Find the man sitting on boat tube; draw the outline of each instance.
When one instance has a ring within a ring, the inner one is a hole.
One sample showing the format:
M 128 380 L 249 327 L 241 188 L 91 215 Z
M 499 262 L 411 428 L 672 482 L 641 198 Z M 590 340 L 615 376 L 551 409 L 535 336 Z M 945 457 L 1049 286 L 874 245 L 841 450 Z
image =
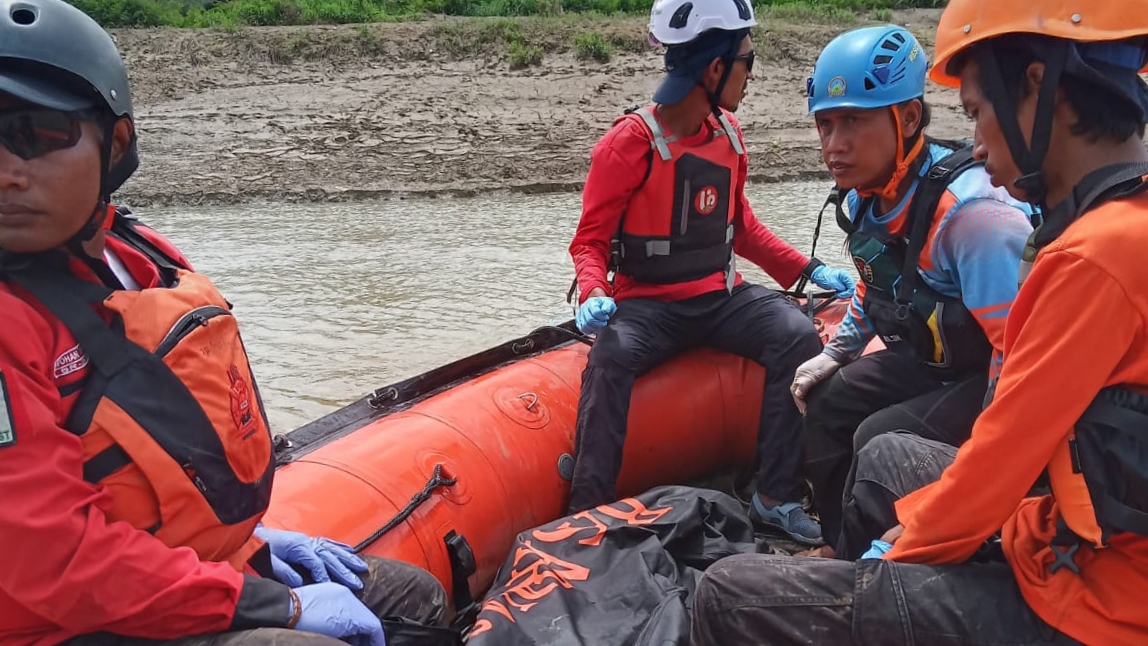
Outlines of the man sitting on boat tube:
M 767 369 L 758 441 L 759 477 L 750 513 L 756 523 L 779 529 L 802 543 L 820 542 L 821 526 L 802 509 L 799 475 L 802 457 L 801 418 L 787 390 L 798 365 L 820 352 L 821 344 L 812 322 L 782 294 L 744 281 L 735 269 L 735 253 L 753 261 L 783 286 L 790 286 L 802 275 L 843 298 L 851 296 L 855 285 L 850 273 L 810 259 L 773 234 L 755 216 L 744 193 L 748 167 L 744 138 L 733 116 L 751 80 L 755 54 L 749 31 L 757 23 L 748 0 L 657 0 L 651 12 L 650 39 L 666 47 L 667 76 L 653 96 L 654 104 L 620 117 L 593 150 L 583 197 L 583 213 L 571 247 L 581 299 L 576 319 L 581 332 L 598 335 L 583 375 L 577 422 L 577 452 L 569 509 L 571 513 L 613 501 L 626 433 L 629 403 L 635 379 L 678 352 L 704 344 L 757 361 Z M 608 280 L 608 270 L 615 270 L 613 285 Z
M 0 643 L 8 645 L 141 645 L 174 642 L 182 646 L 248 644 L 385 646 L 380 616 L 401 616 L 426 624 L 442 624 L 446 610 L 446 593 L 430 574 L 401 562 L 359 558 L 346 545 L 260 525 L 269 502 L 275 464 L 268 424 L 230 305 L 207 278 L 191 271 L 185 258 L 168 241 L 110 203 L 110 196 L 139 165 L 127 73 L 113 40 L 87 15 L 61 0 L 0 0 L 0 477 Z
M 924 95 L 928 65 L 926 52 L 912 33 L 894 24 L 853 29 L 834 38 L 822 51 L 806 84 L 809 108 L 820 137 L 823 158 L 834 179 L 838 224 L 848 235 L 848 250 L 862 279 L 840 326 L 821 353 L 798 368 L 792 390 L 805 418 L 808 473 L 826 540 L 843 558 L 857 558 L 869 544 L 845 545 L 841 536 L 843 524 L 857 522 L 857 507 L 868 503 L 853 498 L 853 456 L 875 436 L 895 430 L 910 430 L 924 437 L 959 447 L 967 438 L 1002 362 L 1006 317 L 1017 292 L 1017 274 L 1025 241 L 1032 230 L 1029 207 L 993 185 L 982 163 L 973 158 L 971 146 L 936 140 L 926 135 L 931 112 Z M 880 336 L 886 349 L 861 357 L 873 336 Z

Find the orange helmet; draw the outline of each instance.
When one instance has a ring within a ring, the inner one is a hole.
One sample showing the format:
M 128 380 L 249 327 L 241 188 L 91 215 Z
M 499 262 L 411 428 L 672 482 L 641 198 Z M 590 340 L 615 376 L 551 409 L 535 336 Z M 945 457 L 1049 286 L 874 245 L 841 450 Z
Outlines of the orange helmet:
M 1135 107 L 1141 118 L 1148 121 L 1148 89 L 1134 72 L 1148 70 L 1148 0 L 950 0 L 942 15 L 936 32 L 935 61 L 929 77 L 939 84 L 956 87 L 961 84 L 952 63 L 956 56 L 968 51 L 979 63 L 981 88 L 992 103 L 1009 150 L 1022 175 L 1013 184 L 1025 192 L 1027 200 L 1046 212 L 1047 183 L 1043 168 L 1050 142 L 1056 96 L 1062 76 L 1071 76 L 1105 90 Z M 1016 115 L 1017 104 L 1002 78 L 1000 65 L 990 41 L 1005 36 L 1027 36 L 1027 45 L 1046 65 L 1040 88 L 1032 129 L 1026 140 Z
M 1078 42 L 1116 41 L 1148 36 L 1148 0 L 1008 0 L 950 0 L 943 13 L 936 31 L 935 48 L 935 62 L 929 77 L 936 83 L 952 87 L 959 86 L 959 81 L 948 68 L 954 57 L 975 43 L 1007 34 L 1036 34 Z M 1148 72 L 1146 64 L 1141 72 Z

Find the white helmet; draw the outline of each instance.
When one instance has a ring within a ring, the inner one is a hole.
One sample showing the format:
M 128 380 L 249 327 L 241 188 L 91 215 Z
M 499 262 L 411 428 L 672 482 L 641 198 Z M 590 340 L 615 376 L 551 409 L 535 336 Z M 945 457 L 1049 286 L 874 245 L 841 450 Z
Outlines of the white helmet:
M 746 0 L 655 0 L 651 13 L 649 28 L 650 43 L 669 46 L 691 42 L 707 31 L 714 29 L 733 31 L 751 28 L 757 24 L 751 4 Z

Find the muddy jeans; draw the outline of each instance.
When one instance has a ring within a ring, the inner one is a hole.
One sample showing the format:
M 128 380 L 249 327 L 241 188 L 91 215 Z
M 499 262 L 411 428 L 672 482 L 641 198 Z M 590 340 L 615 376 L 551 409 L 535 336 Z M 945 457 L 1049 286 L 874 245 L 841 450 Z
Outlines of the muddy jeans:
M 1080 644 L 1044 623 L 1025 603 L 1009 565 L 1000 558 L 947 566 L 905 564 L 882 560 L 853 561 L 754 554 L 730 556 L 711 566 L 697 587 L 694 600 L 693 646 L 815 646 L 998 646 L 1075 645 Z M 874 438 L 858 456 L 858 484 L 864 480 L 883 495 L 871 501 L 885 500 L 885 523 L 896 523 L 891 507 L 895 499 L 936 479 L 956 454 L 952 447 L 907 434 L 895 433 Z
M 806 464 L 825 538 L 840 554 L 842 549 L 840 537 L 843 530 L 842 502 L 849 497 L 857 452 L 875 436 L 898 429 L 908 430 L 922 437 L 958 446 L 966 440 L 981 409 L 987 385 L 987 375 L 979 375 L 949 385 L 937 380 L 934 374 L 914 359 L 886 350 L 863 357 L 843 367 L 809 393 L 804 428 Z
M 423 569 L 398 561 L 367 556 L 363 558 L 370 564 L 370 571 L 361 577 L 365 587 L 357 595 L 379 617 L 401 617 L 432 626 L 445 626 L 448 620 L 448 599 L 445 591 L 435 578 Z M 250 630 L 195 636 L 171 640 L 157 640 L 123 637 L 104 633 L 81 636 L 66 642 L 64 646 L 315 646 L 346 646 L 343 641 L 316 634 L 281 628 L 262 628 Z

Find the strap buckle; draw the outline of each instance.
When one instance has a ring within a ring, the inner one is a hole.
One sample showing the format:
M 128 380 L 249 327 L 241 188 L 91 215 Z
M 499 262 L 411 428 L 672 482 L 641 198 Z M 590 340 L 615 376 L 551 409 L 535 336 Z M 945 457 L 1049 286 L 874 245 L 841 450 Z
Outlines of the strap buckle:
M 1068 568 L 1070 571 L 1079 576 L 1081 572 L 1075 558 L 1080 546 L 1079 542 L 1066 546 L 1051 544 L 1050 546 L 1055 556 L 1055 560 L 1049 566 L 1049 575 L 1054 574 L 1062 568 Z

